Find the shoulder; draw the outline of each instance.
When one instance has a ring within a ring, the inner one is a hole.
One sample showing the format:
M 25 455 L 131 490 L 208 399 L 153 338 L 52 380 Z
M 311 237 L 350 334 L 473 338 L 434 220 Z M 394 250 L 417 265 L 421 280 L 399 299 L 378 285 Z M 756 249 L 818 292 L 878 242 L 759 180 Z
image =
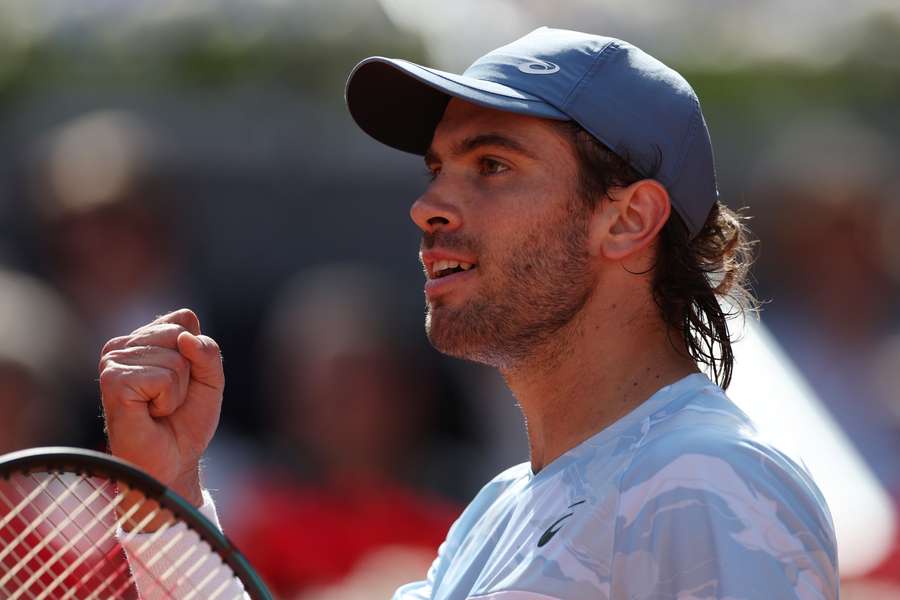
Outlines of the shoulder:
M 680 416 L 636 449 L 619 482 L 619 504 L 616 517 L 615 554 L 632 562 L 639 556 L 690 555 L 706 562 L 709 578 L 720 581 L 739 578 L 726 565 L 745 564 L 748 569 L 794 589 L 803 586 L 791 573 L 807 573 L 816 583 L 811 588 L 826 590 L 832 587 L 837 559 L 833 525 L 823 497 L 805 469 L 759 437 L 751 428 L 736 426 L 741 419 L 697 419 Z M 671 570 L 694 568 L 682 558 L 669 559 Z
M 439 546 L 438 555 L 428 572 L 427 581 L 405 586 L 398 591 L 394 598 L 411 597 L 413 593 L 427 593 L 431 598 L 431 590 L 440 584 L 457 555 L 470 541 L 470 537 L 483 544 L 487 541 L 487 535 L 469 535 L 480 526 L 492 532 L 498 504 L 507 492 L 519 482 L 527 479 L 530 474 L 530 463 L 523 463 L 503 471 L 486 484 L 481 489 L 449 529 L 445 541 Z
M 822 521 L 823 525 L 830 520 L 823 496 L 805 469 L 764 441 L 733 432 L 697 427 L 670 431 L 637 450 L 619 482 L 622 503 L 646 502 L 663 495 L 686 490 L 724 498 L 741 498 L 760 502 L 766 498 Z
M 826 520 L 830 520 L 824 498 L 806 470 L 762 437 L 747 416 L 735 406 L 718 386 L 710 386 L 699 391 L 651 427 L 649 433 L 633 449 L 631 459 L 620 480 L 620 491 L 624 498 L 642 499 L 679 488 L 693 489 L 719 495 L 757 498 L 762 494 L 785 500 L 802 501 L 811 510 L 822 513 Z
M 528 478 L 530 474 L 530 463 L 522 463 L 503 471 L 482 487 L 453 525 L 448 534 L 448 542 L 458 540 L 465 536 L 477 521 L 513 486 L 518 482 Z
M 732 402 L 718 386 L 710 384 L 701 388 L 678 403 L 678 410 L 670 410 L 650 427 L 648 433 L 633 449 L 631 459 L 620 480 L 620 490 L 623 502 L 648 501 L 652 497 L 678 490 L 688 489 L 714 496 L 754 499 L 770 498 L 806 514 L 810 513 L 830 526 L 830 518 L 824 498 L 807 471 L 759 434 L 751 420 Z
M 482 488 L 482 492 L 489 489 L 500 487 L 504 488 L 530 474 L 531 467 L 529 462 L 523 462 L 508 468 L 500 473 L 496 476 Z
M 482 505 L 487 505 L 495 501 L 517 483 L 530 478 L 531 474 L 531 470 L 530 463 L 524 462 L 508 468 L 498 474 L 489 481 L 483 485 L 470 502 L 467 509 L 472 509 Z
M 823 497 L 805 469 L 760 437 L 748 419 L 721 392 L 705 391 L 652 424 L 641 441 L 633 447 L 630 461 L 619 477 L 613 553 L 616 585 L 639 597 L 651 596 L 674 597 L 686 589 L 707 589 L 712 596 L 834 598 L 837 590 L 837 558 L 833 526 Z M 656 572 L 656 578 L 641 578 L 639 573 Z
M 516 484 L 530 477 L 530 463 L 525 462 L 511 467 L 503 471 L 483 486 L 466 508 L 459 520 L 464 521 L 478 518 L 483 513 Z

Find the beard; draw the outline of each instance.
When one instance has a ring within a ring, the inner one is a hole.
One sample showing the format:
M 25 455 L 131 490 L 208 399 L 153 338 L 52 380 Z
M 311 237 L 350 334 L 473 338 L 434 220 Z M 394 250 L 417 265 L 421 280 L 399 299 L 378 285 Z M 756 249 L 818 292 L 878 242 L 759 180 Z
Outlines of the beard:
M 535 228 L 505 246 L 512 250 L 504 256 L 498 256 L 479 274 L 478 291 L 461 306 L 452 307 L 438 299 L 426 305 L 426 331 L 430 343 L 442 353 L 508 370 L 540 354 L 549 356 L 547 349 L 564 350 L 566 337 L 561 331 L 576 318 L 593 293 L 596 277 L 591 268 L 587 246 L 588 232 L 588 211 L 578 199 L 574 199 L 557 221 L 536 224 Z M 466 248 L 481 258 L 476 241 L 456 234 L 438 234 L 425 238 L 426 248 L 437 243 L 444 248 Z

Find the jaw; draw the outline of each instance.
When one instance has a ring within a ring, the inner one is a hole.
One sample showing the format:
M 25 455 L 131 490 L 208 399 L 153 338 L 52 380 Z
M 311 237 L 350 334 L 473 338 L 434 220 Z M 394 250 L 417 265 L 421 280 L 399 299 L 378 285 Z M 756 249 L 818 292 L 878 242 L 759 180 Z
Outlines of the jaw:
M 581 321 L 582 313 L 592 297 L 595 282 L 588 272 L 563 272 L 564 280 L 546 282 L 546 277 L 534 277 L 532 271 L 519 269 L 513 263 L 508 270 L 508 276 L 483 279 L 478 289 L 470 290 L 460 287 L 426 302 L 426 333 L 432 346 L 444 354 L 494 367 L 506 372 L 523 368 L 543 370 L 566 354 Z
M 426 326 L 429 341 L 439 352 L 506 370 L 528 365 L 540 365 L 559 354 L 571 340 L 573 322 L 589 301 L 597 281 L 587 246 L 587 230 L 584 220 L 574 218 L 569 209 L 527 230 L 519 231 L 513 236 L 506 236 L 478 256 L 491 256 L 491 260 L 466 273 L 451 276 L 465 279 L 441 289 L 441 293 L 428 294 Z
M 534 375 L 555 369 L 561 360 L 570 355 L 573 341 L 578 336 L 583 324 L 582 311 L 576 311 L 570 319 L 553 322 L 540 321 L 528 324 L 521 324 L 509 318 L 508 307 L 477 304 L 468 304 L 462 310 L 444 304 L 427 306 L 425 326 L 428 340 L 435 349 L 446 355 L 495 368 L 507 376 L 513 373 L 527 373 Z
M 443 297 L 426 303 L 426 314 L 425 327 L 427 337 L 432 346 L 443 354 L 496 367 L 495 352 L 489 348 L 493 345 L 488 339 L 496 337 L 496 332 L 489 333 L 490 324 L 485 317 L 490 312 L 479 301 L 470 301 L 464 304 Z

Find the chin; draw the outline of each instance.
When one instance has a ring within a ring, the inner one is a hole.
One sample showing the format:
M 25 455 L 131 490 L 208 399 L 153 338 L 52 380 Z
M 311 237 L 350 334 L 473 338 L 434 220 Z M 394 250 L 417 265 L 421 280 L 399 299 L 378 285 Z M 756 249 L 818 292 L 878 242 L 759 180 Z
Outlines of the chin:
M 425 329 L 427 339 L 434 348 L 442 353 L 462 358 L 466 356 L 460 356 L 460 336 L 453 324 L 454 317 L 446 307 L 440 304 L 429 303 L 426 308 Z
M 464 311 L 450 309 L 445 305 L 432 305 L 427 305 L 425 325 L 427 339 L 435 349 L 446 355 L 498 368 L 507 367 L 511 360 L 501 349 L 501 344 L 491 342 L 496 336 L 488 320 L 478 316 L 480 312 L 477 308 Z

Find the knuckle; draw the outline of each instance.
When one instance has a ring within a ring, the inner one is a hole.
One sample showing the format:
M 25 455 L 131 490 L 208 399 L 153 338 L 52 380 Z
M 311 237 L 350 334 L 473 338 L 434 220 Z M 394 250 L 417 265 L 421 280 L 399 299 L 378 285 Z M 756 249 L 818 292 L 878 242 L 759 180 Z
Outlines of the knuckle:
M 129 336 L 128 337 L 125 343 L 125 348 L 133 348 L 133 347 L 141 344 L 143 339 L 147 334 L 147 329 L 138 329 Z
M 171 313 L 181 319 L 194 320 L 198 320 L 197 315 L 191 309 L 187 308 L 181 308 Z
M 111 388 L 119 384 L 122 375 L 120 370 L 113 366 L 109 365 L 105 365 L 100 371 L 99 376 L 99 380 L 101 388 Z
M 125 346 L 127 342 L 128 338 L 127 336 L 119 336 L 112 338 L 105 343 L 101 351 L 101 355 L 105 355 L 112 351 L 117 350 Z
M 162 331 L 173 335 L 176 337 L 181 333 L 188 330 L 182 325 L 177 323 L 168 323 L 161 326 Z
M 105 353 L 100 359 L 98 366 L 98 372 L 101 379 L 103 378 L 105 373 L 113 362 L 112 357 Z
M 130 360 L 141 359 L 152 349 L 148 346 L 140 345 L 135 345 L 111 351 L 105 358 L 107 361 L 111 362 L 126 361 L 125 364 Z
M 132 331 L 130 335 L 132 336 L 146 330 L 147 329 L 152 327 L 159 322 L 159 318 L 153 320 L 138 327 Z
M 170 311 L 158 314 L 152 323 L 161 323 L 170 322 L 175 316 L 178 312 L 178 310 L 170 310 Z
M 145 327 L 128 337 L 127 347 L 145 346 L 162 346 L 166 347 L 175 343 L 174 341 L 182 331 L 186 331 L 183 327 L 177 324 L 163 323 L 160 323 Z
M 173 323 L 182 325 L 188 329 L 199 329 L 199 319 L 192 309 L 184 308 L 180 308 L 160 317 L 157 321 L 165 323 Z
M 203 347 L 205 352 L 211 355 L 221 357 L 221 350 L 219 345 L 213 338 L 206 336 L 202 336 L 204 343 Z

